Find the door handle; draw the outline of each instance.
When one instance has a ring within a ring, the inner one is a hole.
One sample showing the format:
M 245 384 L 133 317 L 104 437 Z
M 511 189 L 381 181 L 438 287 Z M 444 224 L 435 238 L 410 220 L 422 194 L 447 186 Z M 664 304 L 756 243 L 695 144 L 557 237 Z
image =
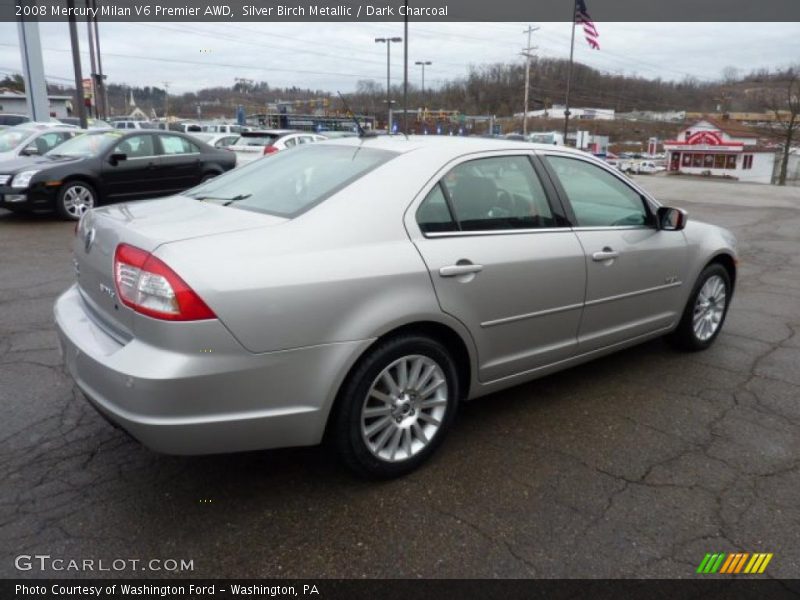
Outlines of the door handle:
M 592 260 L 599 262 L 610 260 L 618 258 L 619 253 L 615 251 L 609 247 L 605 247 L 602 251 L 596 252 L 592 255 Z
M 453 277 L 463 275 L 479 273 L 483 269 L 483 265 L 468 263 L 466 264 L 459 264 L 441 267 L 439 271 L 440 276 L 445 277 Z

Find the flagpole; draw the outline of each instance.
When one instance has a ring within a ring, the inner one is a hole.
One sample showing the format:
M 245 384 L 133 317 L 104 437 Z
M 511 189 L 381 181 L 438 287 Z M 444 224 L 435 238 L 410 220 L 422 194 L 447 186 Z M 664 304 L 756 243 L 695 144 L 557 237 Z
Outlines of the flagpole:
M 572 22 L 571 44 L 566 91 L 564 121 L 564 145 L 567 145 L 568 126 L 570 113 L 569 107 L 571 80 L 573 65 L 575 32 L 577 9 L 577 0 L 575 0 L 573 5 Z

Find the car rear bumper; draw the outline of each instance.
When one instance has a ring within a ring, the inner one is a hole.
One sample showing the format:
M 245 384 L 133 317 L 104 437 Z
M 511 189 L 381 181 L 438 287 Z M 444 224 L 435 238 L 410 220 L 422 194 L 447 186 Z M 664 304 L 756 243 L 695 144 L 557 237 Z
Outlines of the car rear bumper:
M 251 354 L 241 348 L 233 352 L 224 340 L 218 353 L 199 347 L 189 353 L 158 348 L 136 339 L 122 343 L 113 338 L 94 320 L 77 287 L 73 286 L 58 299 L 53 310 L 66 368 L 88 400 L 110 421 L 120 426 L 147 447 L 168 454 L 210 454 L 315 444 L 320 442 L 335 393 L 349 367 L 371 341 L 337 343 L 262 354 Z M 218 320 L 200 324 L 199 337 L 231 335 Z

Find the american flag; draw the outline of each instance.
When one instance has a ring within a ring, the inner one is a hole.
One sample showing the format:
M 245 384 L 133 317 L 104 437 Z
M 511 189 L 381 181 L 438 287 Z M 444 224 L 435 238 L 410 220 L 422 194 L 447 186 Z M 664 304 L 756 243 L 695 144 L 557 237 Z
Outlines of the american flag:
M 576 0 L 575 9 L 575 23 L 581 25 L 582 25 L 586 41 L 592 49 L 600 50 L 600 47 L 598 42 L 599 34 L 590 16 L 587 11 L 586 5 L 584 0 Z

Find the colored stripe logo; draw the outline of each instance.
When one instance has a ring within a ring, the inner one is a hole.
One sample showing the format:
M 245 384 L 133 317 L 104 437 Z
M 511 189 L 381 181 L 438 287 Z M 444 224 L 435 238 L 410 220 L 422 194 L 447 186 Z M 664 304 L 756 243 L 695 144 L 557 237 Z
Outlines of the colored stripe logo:
M 707 553 L 696 570 L 696 573 L 703 574 L 763 574 L 774 553 Z

